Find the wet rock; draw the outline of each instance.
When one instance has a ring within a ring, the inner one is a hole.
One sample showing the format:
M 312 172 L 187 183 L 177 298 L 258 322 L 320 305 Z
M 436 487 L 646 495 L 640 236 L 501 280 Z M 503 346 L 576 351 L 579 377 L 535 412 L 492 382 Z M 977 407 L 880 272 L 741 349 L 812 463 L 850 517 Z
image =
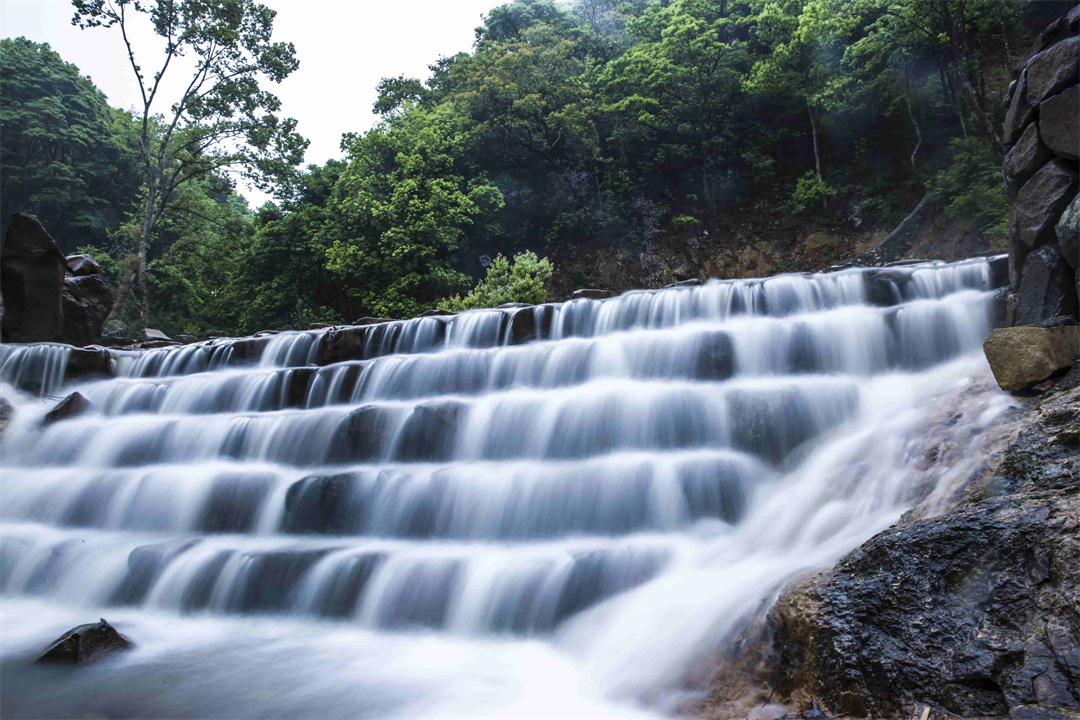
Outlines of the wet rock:
M 530 303 L 514 302 L 507 302 L 496 306 L 496 309 L 518 309 L 522 308 L 531 307 Z
M 353 326 L 362 326 L 392 322 L 395 320 L 387 318 L 365 317 L 361 317 L 352 323 Z
M 198 341 L 196 337 L 191 335 L 179 334 L 173 337 L 174 340 L 183 344 L 190 344 L 194 343 Z
M 1080 269 L 1080 195 L 1077 195 L 1063 213 L 1055 228 L 1058 252 L 1074 270 Z
M 219 330 L 207 330 L 204 337 L 208 340 L 218 338 L 227 338 L 228 334 L 223 331 Z
M 609 298 L 613 296 L 612 292 L 608 290 L 587 288 L 575 290 L 571 295 L 571 299 L 587 298 L 596 300 Z
M 111 309 L 113 298 L 111 288 L 99 274 L 67 276 L 62 290 L 63 328 L 58 341 L 81 347 L 99 342 L 102 335 L 103 324 Z
M 334 437 L 329 446 L 327 462 L 331 464 L 360 462 L 380 456 L 387 437 L 392 429 L 393 419 L 386 410 L 378 406 L 367 405 L 354 410 L 341 423 L 335 431 Z
M 442 309 L 430 309 L 418 315 L 417 318 L 434 317 L 439 317 L 452 316 L 458 313 Z
M 1073 86 L 1049 98 L 1040 104 L 1038 125 L 1043 141 L 1048 148 L 1059 156 L 1075 160 L 1079 158 L 1080 146 L 1080 86 Z
M 410 415 L 404 424 L 395 454 L 398 459 L 405 461 L 441 461 L 450 459 L 458 432 L 461 418 L 467 409 L 463 403 L 453 401 L 419 404 Z
M 1033 110 L 1027 99 L 1027 71 L 1024 71 L 1020 76 L 1016 90 L 1013 94 L 1004 123 L 1004 142 L 1009 145 L 1015 143 L 1019 140 L 1033 116 Z
M 67 270 L 68 274 L 79 277 L 83 276 L 98 275 L 102 275 L 102 269 L 98 264 L 90 255 L 82 254 L 73 255 L 67 256 L 66 260 Z
M 42 424 L 46 426 L 87 413 L 92 409 L 92 403 L 84 396 L 77 392 L 74 392 L 66 397 L 44 416 Z
M 14 406 L 5 398 L 0 395 L 0 439 L 3 435 L 15 414 Z
M 1080 64 L 1080 37 L 1070 37 L 1037 54 L 1028 61 L 1026 69 L 1027 80 L 1026 87 L 1027 98 L 1032 102 L 1041 102 L 1069 86 L 1080 82 L 1078 75 Z
M 172 338 L 171 338 L 161 331 L 153 328 L 146 328 L 143 332 L 143 339 L 146 341 L 159 341 L 172 342 Z
M 0 325 L 0 338 L 4 342 L 22 343 L 55 341 L 63 332 L 63 312 L 62 297 L 67 261 L 51 237 L 34 216 L 17 213 L 11 216 L 0 255 L 0 291 L 2 295 L 4 311 Z
M 43 664 L 53 664 L 72 665 L 92 663 L 112 654 L 134 648 L 133 643 L 122 635 L 103 618 L 97 623 L 90 623 L 78 626 L 58 638 L 36 662 Z
M 1016 322 L 1022 325 L 1035 325 L 1050 318 L 1061 316 L 1077 317 L 1078 308 L 1075 273 L 1059 254 L 1054 246 L 1044 246 L 1028 254 L 1023 266 L 1019 288 Z
M 65 381 L 82 381 L 110 376 L 110 357 L 108 351 L 99 347 L 88 347 L 86 348 L 73 348 L 69 356 L 65 374 Z
M 1073 355 L 1066 343 L 1063 330 L 1033 327 L 996 328 L 983 343 L 984 352 L 996 379 L 1003 390 L 1016 391 L 1043 380 L 1060 370 L 1072 366 Z
M 1018 189 L 1031 178 L 1033 174 L 1045 165 L 1047 161 L 1051 159 L 1052 154 L 1040 138 L 1038 125 L 1033 123 L 1028 126 L 1016 144 L 1005 156 L 1003 169 L 1010 186 Z
M 910 280 L 910 275 L 900 271 L 885 269 L 873 269 L 866 272 L 865 281 L 868 302 L 879 307 L 889 307 L 895 305 L 904 299 L 904 289 Z
M 1056 240 L 1054 227 L 1062 212 L 1072 198 L 1077 182 L 1077 174 L 1061 161 L 1055 159 L 1044 166 L 1019 190 L 1013 210 L 1013 215 L 1019 238 L 1028 248 L 1034 249 Z
M 520 344 L 537 339 L 541 339 L 549 335 L 554 314 L 554 308 L 550 305 L 541 305 L 523 308 L 514 314 L 510 326 L 510 331 L 513 344 Z

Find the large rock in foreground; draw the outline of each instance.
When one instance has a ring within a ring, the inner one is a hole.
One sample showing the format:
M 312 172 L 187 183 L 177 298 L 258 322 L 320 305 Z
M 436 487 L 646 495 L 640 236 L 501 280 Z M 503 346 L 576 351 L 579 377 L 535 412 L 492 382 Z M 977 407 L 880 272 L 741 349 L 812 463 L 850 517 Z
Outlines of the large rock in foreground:
M 17 213 L 11 216 L 0 256 L 0 288 L 2 292 L 4 311 L 0 329 L 0 339 L 6 343 L 54 342 L 63 330 L 63 310 L 61 298 L 68 261 L 53 240 L 34 216 Z
M 73 665 L 93 662 L 114 653 L 130 649 L 135 646 L 103 618 L 97 623 L 90 623 L 78 626 L 59 637 L 36 662 L 44 664 L 56 664 Z
M 1056 372 L 1072 365 L 1076 336 L 1080 329 L 1076 325 L 1058 328 L 1016 327 L 995 329 L 983 343 L 984 352 L 996 379 L 1003 390 L 1016 391 L 1046 379 Z

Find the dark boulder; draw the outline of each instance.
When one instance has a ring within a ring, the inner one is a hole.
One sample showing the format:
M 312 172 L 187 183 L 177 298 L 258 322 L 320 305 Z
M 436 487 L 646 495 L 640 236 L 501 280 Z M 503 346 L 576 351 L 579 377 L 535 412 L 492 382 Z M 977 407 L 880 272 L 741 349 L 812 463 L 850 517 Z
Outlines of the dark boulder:
M 1037 54 L 1028 61 L 1026 70 L 1027 80 L 1026 94 L 1029 101 L 1039 103 L 1067 87 L 1080 81 L 1080 37 L 1070 37 Z
M 1077 195 L 1063 213 L 1056 227 L 1057 246 L 1059 253 L 1074 270 L 1080 270 L 1080 195 Z
M 173 339 L 178 342 L 184 344 L 191 344 L 197 342 L 197 338 L 195 336 L 183 334 L 175 335 Z
M 62 297 L 67 261 L 51 237 L 34 216 L 17 213 L 11 216 L 0 256 L 0 289 L 2 293 L 4 311 L 0 327 L 0 338 L 4 342 L 24 343 L 56 341 L 63 329 L 63 312 Z
M 94 275 L 101 275 L 102 271 L 99 265 L 90 255 L 82 254 L 67 256 L 66 261 L 68 274 L 79 277 Z
M 1055 160 L 1048 163 L 1033 176 L 1019 191 L 1013 209 L 1013 214 L 1019 239 L 1029 248 L 1034 249 L 1056 240 L 1054 227 L 1061 213 L 1072 198 L 1077 182 L 1077 174 L 1063 162 Z
M 1080 150 L 1080 86 L 1073 86 L 1047 99 L 1040 105 L 1038 125 L 1043 141 L 1049 149 L 1060 156 L 1074 160 L 1078 159 Z
M 46 426 L 82 415 L 91 411 L 92 407 L 92 403 L 80 393 L 74 392 L 58 403 L 51 411 L 47 413 L 43 419 L 42 424 Z
M 73 348 L 68 358 L 65 374 L 65 381 L 81 381 L 111 376 L 109 351 L 99 347 L 90 347 L 88 348 Z
M 65 280 L 62 293 L 63 315 L 63 330 L 58 341 L 80 347 L 98 343 L 102 335 L 102 328 L 112 306 L 112 290 L 100 275 L 88 275 L 68 276 Z
M 97 624 L 91 623 L 78 626 L 58 638 L 36 662 L 44 664 L 56 664 L 71 665 L 92 663 L 116 652 L 129 650 L 134 647 L 133 643 L 122 635 L 103 618 Z
M 1011 145 L 1019 140 L 1033 116 L 1033 110 L 1027 99 L 1027 74 L 1025 70 L 1021 75 L 1009 106 L 1004 123 L 1004 142 Z
M 1035 325 L 1047 319 L 1059 316 L 1077 317 L 1078 306 L 1074 272 L 1053 246 L 1045 246 L 1030 253 L 1024 261 L 1018 295 L 1016 323 L 1020 325 Z
M 216 338 L 227 338 L 228 334 L 223 331 L 219 330 L 207 330 L 205 333 L 205 339 L 209 340 Z
M 1005 156 L 1003 169 L 1009 186 L 1018 190 L 1025 183 L 1041 168 L 1051 159 L 1052 154 L 1039 137 L 1038 125 L 1033 123 L 1028 126 L 1016 144 Z
M 462 417 L 466 409 L 465 404 L 454 401 L 443 401 L 418 405 L 409 416 L 403 425 L 395 454 L 396 458 L 403 461 L 442 461 L 450 459 L 457 437 Z

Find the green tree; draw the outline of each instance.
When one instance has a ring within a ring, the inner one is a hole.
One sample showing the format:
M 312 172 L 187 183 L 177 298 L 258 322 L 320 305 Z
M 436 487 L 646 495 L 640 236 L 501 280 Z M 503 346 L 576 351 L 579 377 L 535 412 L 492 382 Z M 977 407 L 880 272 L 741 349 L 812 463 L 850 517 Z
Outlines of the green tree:
M 696 165 L 700 176 L 700 196 L 713 209 L 718 199 L 717 171 L 732 155 L 732 141 L 738 133 L 737 114 L 742 84 L 748 62 L 746 32 L 748 21 L 743 4 L 705 0 L 676 0 L 669 4 L 652 4 L 644 14 L 630 23 L 630 31 L 638 42 L 624 54 L 607 65 L 600 78 L 606 102 L 605 110 L 620 116 L 622 142 L 656 147 L 653 164 L 676 158 Z
M 414 107 L 399 116 L 392 116 L 363 136 L 347 136 L 343 142 L 350 154 L 349 165 L 338 180 L 330 206 L 331 218 L 323 231 L 330 240 L 327 252 L 328 267 L 345 286 L 357 313 L 390 317 L 409 317 L 430 306 L 435 300 L 467 285 L 467 276 L 454 268 L 449 255 L 457 249 L 464 232 L 479 214 L 502 206 L 501 193 L 483 175 L 466 166 L 462 158 L 467 140 L 467 119 L 445 104 L 429 111 Z
M 515 255 L 512 261 L 500 254 L 496 256 L 487 269 L 486 277 L 464 296 L 453 296 L 442 304 L 447 309 L 456 311 L 495 307 L 504 303 L 517 302 L 532 304 L 544 303 L 547 298 L 545 283 L 552 275 L 554 265 L 547 259 L 538 259 L 535 253 L 527 251 Z
M 0 218 L 5 226 L 9 215 L 18 211 L 36 213 L 64 251 L 72 252 L 78 244 L 105 244 L 108 230 L 118 224 L 130 206 L 140 182 L 130 115 L 108 107 L 105 96 L 73 65 L 65 62 L 47 45 L 21 38 L 0 40 Z
M 138 327 L 145 330 L 148 317 L 148 297 L 146 285 L 147 247 L 162 217 L 181 185 L 208 174 L 235 168 L 265 190 L 275 181 L 282 189 L 291 171 L 302 159 L 307 142 L 295 132 L 295 121 L 276 118 L 281 101 L 258 85 L 261 74 L 278 83 L 298 67 L 292 43 L 270 42 L 276 12 L 251 0 L 72 0 L 75 11 L 72 23 L 81 28 L 116 28 L 123 42 L 141 94 L 139 149 L 144 175 L 141 216 L 136 235 L 134 285 L 139 300 Z M 131 24 L 139 22 L 140 15 L 166 43 L 158 71 L 148 78 L 137 60 L 130 39 Z M 191 77 L 164 115 L 157 115 L 164 100 L 158 96 L 171 65 L 180 72 L 186 58 Z

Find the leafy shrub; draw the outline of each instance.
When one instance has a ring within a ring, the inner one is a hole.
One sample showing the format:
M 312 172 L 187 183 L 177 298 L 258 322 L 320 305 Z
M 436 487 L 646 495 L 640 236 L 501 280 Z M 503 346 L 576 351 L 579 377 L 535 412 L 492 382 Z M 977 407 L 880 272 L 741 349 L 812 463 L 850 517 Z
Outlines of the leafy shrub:
M 488 267 L 486 276 L 466 295 L 449 297 L 441 306 L 454 311 L 494 307 L 504 303 L 515 302 L 535 304 L 544 302 L 548 296 L 544 284 L 552 275 L 554 265 L 547 259 L 538 259 L 535 253 L 528 251 L 514 256 L 512 261 L 500 254 L 496 256 Z
M 700 220 L 691 216 L 681 214 L 673 216 L 672 220 L 673 226 L 680 229 L 695 227 L 701 224 Z
M 820 204 L 825 201 L 838 195 L 837 189 L 825 182 L 819 180 L 813 171 L 807 171 L 798 181 L 792 196 L 792 204 L 797 212 L 803 212 L 812 206 Z

